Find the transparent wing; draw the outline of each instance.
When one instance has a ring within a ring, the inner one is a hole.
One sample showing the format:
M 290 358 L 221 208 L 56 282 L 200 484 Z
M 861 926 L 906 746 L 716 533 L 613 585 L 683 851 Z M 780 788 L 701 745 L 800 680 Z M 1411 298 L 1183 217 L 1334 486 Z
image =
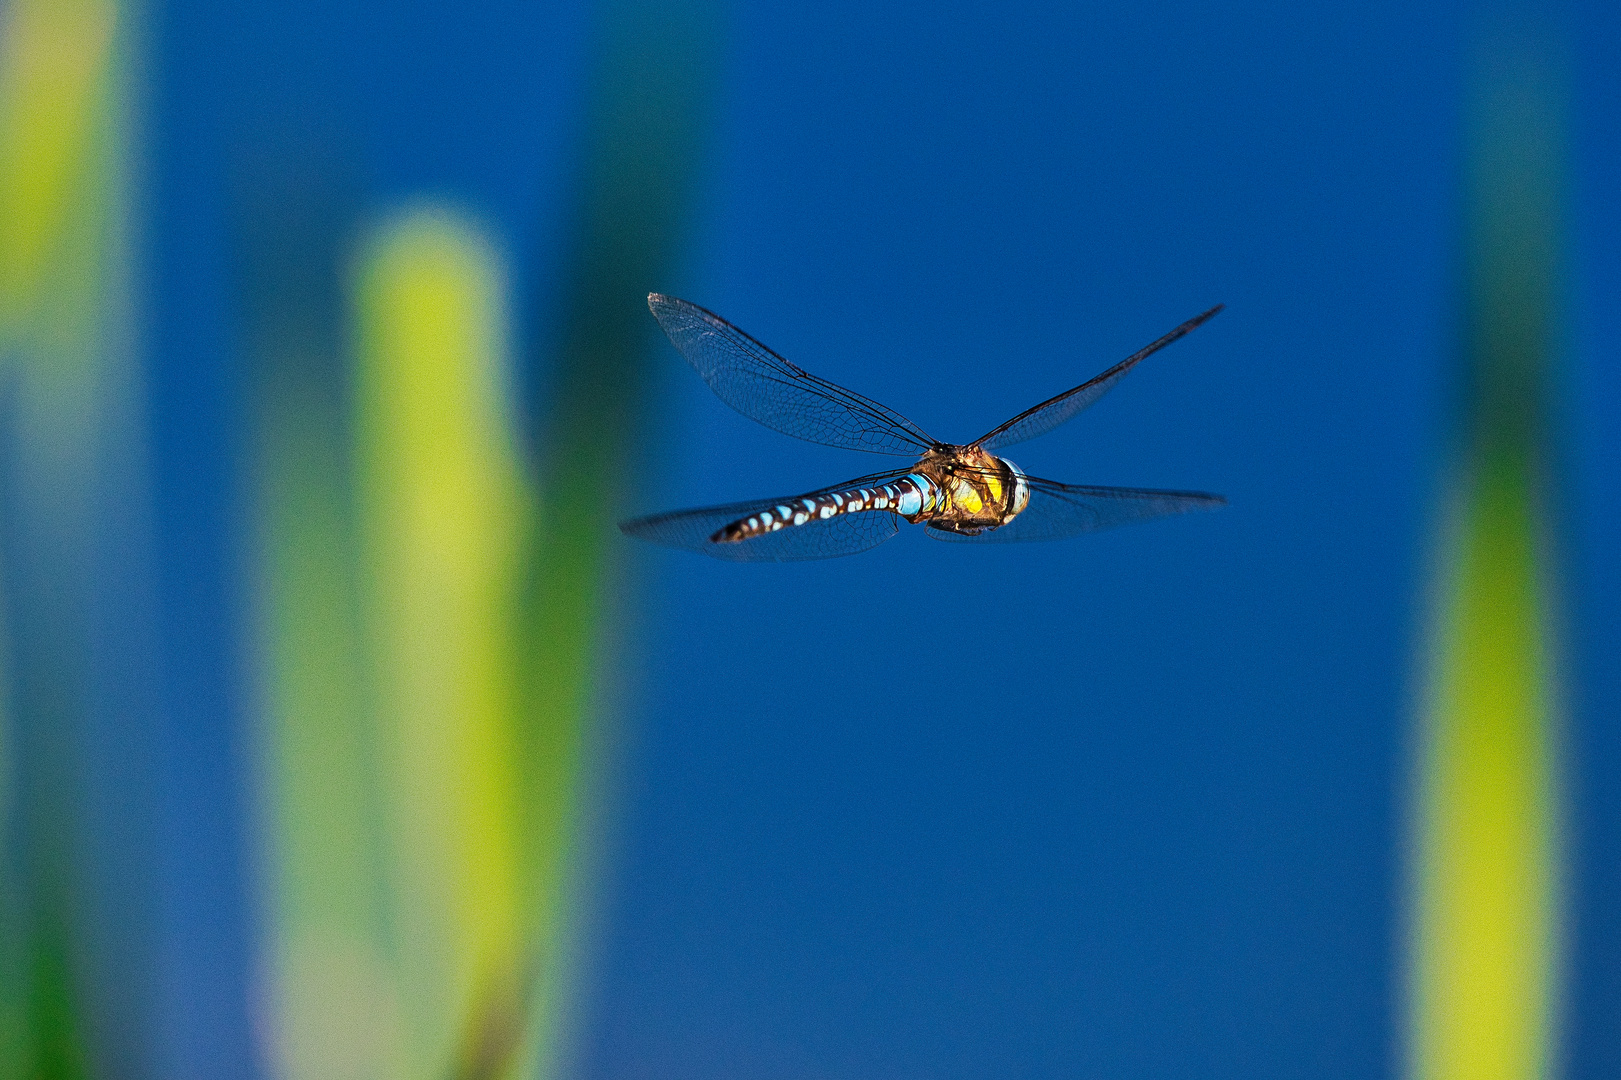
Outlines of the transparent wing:
M 1026 509 L 1002 527 L 975 535 L 964 535 L 928 527 L 925 532 L 936 539 L 966 542 L 1012 542 L 1053 540 L 1133 522 L 1194 511 L 1217 509 L 1227 504 L 1222 496 L 1202 493 L 1063 484 L 1030 476 L 1031 497 Z
M 667 546 L 693 551 L 731 561 L 796 561 L 830 558 L 857 553 L 879 545 L 897 533 L 901 519 L 888 511 L 864 511 L 820 519 L 735 543 L 714 543 L 710 538 L 723 526 L 777 506 L 828 493 L 894 480 L 910 471 L 902 469 L 860 478 L 812 492 L 652 515 L 623 522 L 620 527 L 627 535 Z
M 648 299 L 650 309 L 673 344 L 722 400 L 744 415 L 778 431 L 809 441 L 843 448 L 916 457 L 935 442 L 912 422 L 881 404 L 806 372 L 715 314 L 686 301 L 653 293 Z
M 1093 379 L 1019 414 L 977 440 L 976 444 L 984 449 L 994 451 L 1044 434 L 1066 422 L 1098 400 L 1134 366 L 1150 355 L 1189 333 L 1221 311 L 1225 305 L 1218 305 L 1208 311 L 1186 322 L 1154 342 Z

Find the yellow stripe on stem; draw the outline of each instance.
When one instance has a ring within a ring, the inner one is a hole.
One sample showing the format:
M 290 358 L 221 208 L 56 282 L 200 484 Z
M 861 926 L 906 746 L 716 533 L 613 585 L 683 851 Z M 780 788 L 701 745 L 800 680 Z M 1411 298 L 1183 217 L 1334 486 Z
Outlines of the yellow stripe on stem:
M 525 976 L 519 903 L 521 850 L 516 793 L 514 717 L 518 563 L 533 503 L 518 467 L 509 386 L 505 269 L 478 225 L 444 208 L 426 206 L 407 212 L 378 230 L 362 254 L 357 291 L 357 488 L 372 677 L 385 753 L 393 876 L 393 938 L 405 1049 L 402 1077 L 441 1076 L 457 1056 L 468 1017 L 518 987 Z
M 1535 1080 L 1546 1075 L 1555 944 L 1556 846 L 1545 611 L 1536 520 L 1524 471 L 1503 463 L 1477 477 L 1468 489 L 1450 544 L 1452 565 L 1436 662 L 1425 771 L 1415 1013 L 1414 1075 L 1419 1080 Z
M 1470 160 L 1467 397 L 1461 453 L 1444 528 L 1420 767 L 1411 953 L 1409 1074 L 1416 1080 L 1544 1080 L 1553 1068 L 1560 947 L 1560 793 L 1558 788 L 1553 583 L 1545 387 L 1553 350 L 1558 238 L 1559 115 L 1548 61 L 1535 52 L 1535 36 L 1521 27 L 1497 37 L 1486 51 Z

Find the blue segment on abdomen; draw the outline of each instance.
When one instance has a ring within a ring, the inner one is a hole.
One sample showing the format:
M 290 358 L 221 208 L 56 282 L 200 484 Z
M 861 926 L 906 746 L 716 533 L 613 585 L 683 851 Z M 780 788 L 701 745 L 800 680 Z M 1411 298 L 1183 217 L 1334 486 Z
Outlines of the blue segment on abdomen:
M 896 511 L 903 516 L 913 516 L 921 512 L 924 508 L 932 488 L 932 483 L 926 476 L 914 473 L 904 477 L 902 483 L 909 483 L 910 487 L 902 491 L 896 502 Z

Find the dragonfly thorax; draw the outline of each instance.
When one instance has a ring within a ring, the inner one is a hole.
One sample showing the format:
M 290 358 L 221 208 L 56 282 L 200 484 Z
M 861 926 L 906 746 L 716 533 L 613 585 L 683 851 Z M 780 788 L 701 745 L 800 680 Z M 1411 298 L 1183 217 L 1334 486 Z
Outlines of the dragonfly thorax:
M 916 473 L 926 478 L 934 488 L 932 503 L 910 518 L 944 531 L 973 535 L 1007 524 L 1028 505 L 1030 491 L 1024 473 L 1015 465 L 976 446 L 941 445 L 930 449 L 917 464 Z

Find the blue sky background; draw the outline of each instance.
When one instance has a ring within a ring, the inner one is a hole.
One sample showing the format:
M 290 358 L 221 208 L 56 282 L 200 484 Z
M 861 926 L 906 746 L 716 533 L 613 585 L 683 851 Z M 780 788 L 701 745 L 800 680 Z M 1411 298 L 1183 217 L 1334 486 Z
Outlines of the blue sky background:
M 1360 1077 L 1391 1074 L 1396 1063 L 1401 811 L 1428 527 L 1448 430 L 1457 346 L 1462 125 L 1470 42 L 1487 17 L 1470 4 L 949 5 L 833 2 L 819 6 L 733 3 L 715 51 L 720 91 L 685 271 L 655 287 L 712 307 L 805 367 L 893 406 L 942 439 L 965 439 L 1092 375 L 1214 302 L 1228 311 L 1145 365 L 1078 422 L 1010 453 L 1025 469 L 1063 481 L 1218 490 L 1230 508 L 1058 544 L 984 548 L 934 543 L 915 531 L 853 560 L 745 567 L 626 545 L 633 576 L 604 859 L 580 1016 L 580 1074 L 589 1078 Z M 163 571 L 169 860 L 164 878 L 175 941 L 166 986 L 185 1016 L 172 1060 L 245 1065 L 251 1053 L 244 977 L 252 930 L 242 858 L 241 344 L 230 257 L 232 164 L 292 129 L 328 142 L 373 203 L 432 193 L 461 200 L 502 233 L 517 271 L 523 340 L 545 342 L 559 277 L 592 21 L 587 6 L 175 2 L 149 19 L 150 340 Z M 1621 816 L 1621 570 L 1621 388 L 1612 329 L 1621 318 L 1621 14 L 1591 1 L 1549 17 L 1571 41 L 1570 344 L 1562 383 L 1575 881 L 1568 1075 L 1598 1078 L 1621 1067 Z M 795 442 L 735 415 L 661 345 L 662 418 L 640 500 L 651 510 L 808 489 L 884 466 L 883 459 Z

